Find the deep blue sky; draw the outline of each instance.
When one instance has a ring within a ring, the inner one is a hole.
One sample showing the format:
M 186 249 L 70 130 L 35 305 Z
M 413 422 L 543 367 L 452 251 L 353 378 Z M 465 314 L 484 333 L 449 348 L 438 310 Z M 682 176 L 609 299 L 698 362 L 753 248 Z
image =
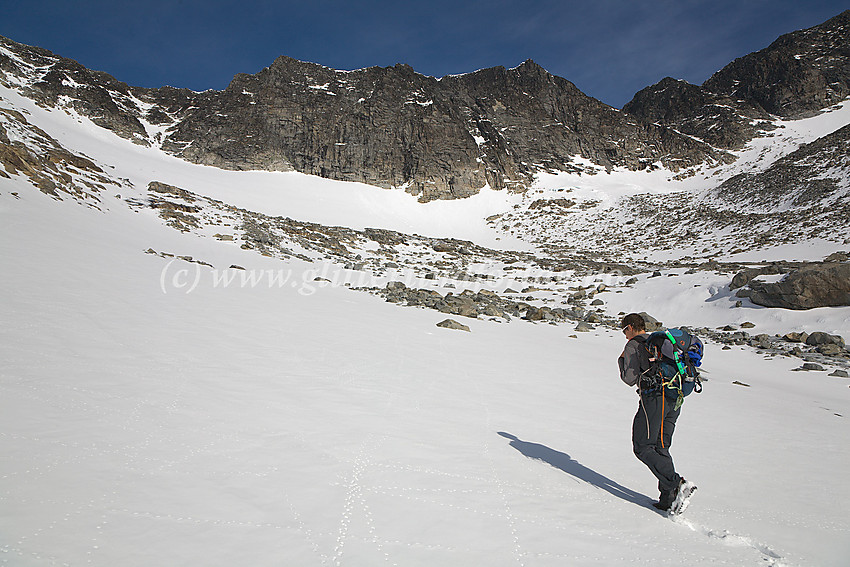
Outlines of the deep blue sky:
M 237 72 L 254 73 L 267 66 L 280 54 L 342 70 L 407 63 L 420 73 L 439 77 L 500 65 L 512 68 L 530 57 L 546 69 L 575 83 L 583 92 L 619 108 L 639 90 L 669 75 L 698 84 L 735 58 L 767 46 L 781 34 L 816 25 L 850 7 L 850 2 L 819 0 L 561 0 L 421 0 L 417 1 L 323 0 L 276 1 L 190 0 L 86 0 L 1 0 L 0 34 L 22 43 L 41 46 L 97 70 L 105 71 L 132 85 L 150 87 L 168 85 L 196 90 L 223 89 Z

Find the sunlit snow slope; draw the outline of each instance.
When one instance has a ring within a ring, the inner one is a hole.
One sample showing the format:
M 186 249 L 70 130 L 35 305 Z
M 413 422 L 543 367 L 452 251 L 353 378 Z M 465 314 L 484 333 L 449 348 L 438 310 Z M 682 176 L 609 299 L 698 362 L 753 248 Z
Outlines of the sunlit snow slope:
M 672 449 L 680 472 L 700 487 L 686 516 L 672 522 L 650 507 L 657 490 L 653 477 L 631 454 L 630 429 L 638 397 L 617 378 L 616 358 L 624 345 L 621 333 L 603 328 L 574 336 L 572 326 L 467 319 L 471 333 L 435 327 L 444 315 L 432 310 L 402 308 L 367 294 L 315 280 L 315 265 L 295 258 L 283 261 L 165 225 L 153 211 L 126 206 L 154 179 L 240 206 L 311 221 L 437 232 L 499 244 L 482 219 L 512 205 L 514 197 L 490 192 L 466 202 L 419 205 L 407 195 L 283 174 L 235 173 L 186 165 L 59 114 L 49 114 L 4 90 L 5 100 L 69 149 L 85 154 L 122 184 L 95 208 L 50 198 L 19 175 L 0 180 L 0 457 L 0 563 L 20 567 L 56 565 L 352 565 L 824 565 L 845 565 L 850 555 L 850 486 L 843 479 L 850 463 L 850 390 L 847 379 L 794 371 L 799 359 L 763 357 L 750 350 L 707 344 L 705 393 L 687 398 Z M 678 278 L 663 278 L 625 292 L 622 309 L 643 310 L 642 289 L 682 298 Z M 275 286 L 221 277 L 228 265 L 278 274 Z M 149 248 L 203 259 L 217 268 L 144 253 Z M 706 323 L 718 312 L 695 310 Z
M 631 454 L 629 432 L 637 398 L 615 375 L 622 336 L 605 330 L 573 340 L 565 327 L 470 320 L 471 334 L 436 328 L 440 313 L 396 307 L 341 287 L 306 288 L 305 264 L 292 260 L 293 285 L 280 288 L 199 285 L 190 293 L 178 286 L 160 287 L 167 260 L 138 253 L 149 242 L 259 268 L 280 269 L 279 262 L 179 234 L 147 217 L 121 209 L 105 214 L 70 203 L 60 203 L 22 185 L 17 199 L 2 191 L 2 258 L 2 395 L 0 560 L 10 565 L 90 564 L 413 565 L 732 564 L 843 565 L 848 557 L 847 484 L 839 481 L 849 462 L 847 380 L 791 372 L 792 360 L 765 361 L 751 352 L 708 347 L 706 392 L 687 401 L 673 448 L 680 470 L 701 487 L 686 517 L 673 523 L 650 508 L 654 479 Z

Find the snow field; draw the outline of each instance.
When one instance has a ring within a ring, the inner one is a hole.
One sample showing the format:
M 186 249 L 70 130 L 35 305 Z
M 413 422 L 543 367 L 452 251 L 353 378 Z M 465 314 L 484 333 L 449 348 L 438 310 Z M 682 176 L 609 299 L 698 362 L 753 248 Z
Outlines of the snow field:
M 706 393 L 688 398 L 672 450 L 682 473 L 701 487 L 684 519 L 674 524 L 651 509 L 655 480 L 631 454 L 630 429 L 637 396 L 616 377 L 616 359 L 623 337 L 607 330 L 571 338 L 571 327 L 467 320 L 471 334 L 437 328 L 442 313 L 399 307 L 343 287 L 326 286 L 307 296 L 294 287 L 161 287 L 161 274 L 169 260 L 142 253 L 147 247 L 195 256 L 219 266 L 278 269 L 281 263 L 220 242 L 177 233 L 151 216 L 118 207 L 106 214 L 51 199 L 22 184 L 17 200 L 2 190 L 0 251 L 4 260 L 2 317 L 0 425 L 0 551 L 0 562 L 18 566 L 62 564 L 329 565 L 461 565 L 706 564 L 841 565 L 846 558 L 848 485 L 834 482 L 849 465 L 846 418 L 850 409 L 847 380 L 790 372 L 793 360 L 764 361 L 751 351 L 708 348 Z M 286 265 L 300 274 L 313 266 L 293 260 Z

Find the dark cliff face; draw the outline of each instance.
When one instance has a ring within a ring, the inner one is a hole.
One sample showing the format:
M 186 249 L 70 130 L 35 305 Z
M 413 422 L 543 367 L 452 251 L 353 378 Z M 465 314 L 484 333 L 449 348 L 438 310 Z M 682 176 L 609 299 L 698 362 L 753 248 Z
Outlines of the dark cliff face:
M 90 71 L 74 61 L 1 38 L 0 43 L 12 56 L 0 53 L 1 78 L 43 105 L 69 107 L 138 144 L 153 145 L 190 161 L 231 169 L 294 170 L 334 179 L 364 182 L 385 187 L 402 187 L 423 201 L 470 196 L 485 186 L 523 190 L 539 170 L 573 170 L 576 155 L 606 167 L 646 168 L 659 161 L 674 170 L 709 161 L 728 160 L 726 156 L 699 142 L 657 125 L 648 124 L 585 95 L 572 84 L 529 61 L 511 70 L 500 67 L 439 79 L 418 74 L 407 64 L 346 72 L 282 57 L 256 75 L 238 74 L 224 91 L 195 92 L 174 88 L 146 89 L 130 87 L 106 74 Z
M 479 150 L 456 109 L 434 93 L 438 92 L 438 80 L 413 73 L 409 67 L 372 68 L 353 72 L 340 72 L 317 65 L 282 57 L 256 75 L 237 75 L 225 91 L 209 94 L 209 100 L 186 113 L 169 134 L 163 148 L 192 161 L 234 169 L 296 170 L 325 177 L 389 186 L 407 185 L 414 192 L 428 196 L 438 191 L 443 197 L 463 197 L 471 194 L 486 183 L 485 170 L 475 161 Z M 159 93 L 151 92 L 150 97 L 158 102 Z
M 500 67 L 439 79 L 420 75 L 407 65 L 343 72 L 283 57 L 256 75 L 238 75 L 227 89 L 182 117 L 162 147 L 189 160 L 234 169 L 292 169 L 331 178 L 402 187 L 426 200 L 471 196 L 487 183 L 493 188 L 524 188 L 539 169 L 569 170 L 573 156 L 581 156 L 607 167 L 622 166 L 637 170 L 659 160 L 674 168 L 722 158 L 705 145 L 634 119 L 581 93 L 571 82 L 552 75 L 530 60 L 511 70 Z M 148 95 L 159 104 L 157 91 Z
M 701 139 L 718 148 L 737 149 L 769 127 L 766 121 L 773 115 L 791 119 L 809 116 L 846 98 L 850 93 L 850 9 L 816 27 L 783 35 L 767 48 L 737 59 L 716 73 L 701 86 L 668 78 L 637 93 L 623 110 L 647 121 L 656 122 Z
M 713 93 L 702 87 L 668 77 L 656 84 L 639 91 L 631 101 L 625 105 L 623 110 L 645 121 L 657 123 L 698 138 L 717 148 L 737 150 L 765 129 L 772 127 L 767 123 L 771 116 L 757 105 L 732 97 Z

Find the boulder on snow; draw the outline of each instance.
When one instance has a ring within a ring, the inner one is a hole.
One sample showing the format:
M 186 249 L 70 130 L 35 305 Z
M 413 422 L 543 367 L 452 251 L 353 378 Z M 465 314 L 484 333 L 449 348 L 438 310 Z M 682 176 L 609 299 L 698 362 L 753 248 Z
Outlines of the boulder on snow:
M 767 334 L 759 334 L 752 338 L 750 342 L 751 346 L 762 349 L 767 349 L 771 348 L 772 344 L 770 336 Z
M 436 324 L 438 327 L 451 329 L 458 330 L 462 330 L 467 332 L 471 332 L 469 327 L 458 322 L 452 319 L 446 319 Z
M 480 313 L 479 308 L 473 298 L 466 295 L 454 295 L 450 293 L 443 298 L 443 302 L 439 308 L 441 312 L 453 314 L 471 318 L 477 318 Z
M 788 268 L 780 264 L 772 264 L 767 266 L 758 268 L 748 268 L 736 274 L 732 279 L 730 285 L 730 289 L 733 290 L 743 287 L 759 276 L 764 275 L 777 275 L 789 271 Z
M 785 334 L 783 338 L 788 342 L 797 343 L 805 343 L 808 337 L 807 333 L 790 332 Z
M 819 364 L 815 363 L 808 363 L 808 362 L 799 367 L 792 370 L 797 371 L 823 371 L 826 369 Z
M 659 321 L 645 312 L 641 312 L 640 316 L 644 319 L 646 331 L 651 332 L 657 331 L 663 329 L 663 323 Z
M 742 289 L 736 294 L 740 297 L 749 297 L 753 303 L 767 307 L 776 307 L 799 310 L 805 310 L 819 307 L 850 306 L 850 263 L 832 263 L 815 264 L 801 268 L 789 274 L 779 282 L 771 283 L 756 281 L 749 281 L 749 289 Z
M 839 345 L 829 343 L 831 344 L 825 344 L 819 345 L 816 349 L 817 352 L 823 355 L 828 356 L 839 356 L 845 354 L 845 349 Z
M 804 342 L 810 346 L 828 345 L 827 344 L 837 345 L 843 348 L 845 345 L 845 340 L 840 335 L 833 335 L 823 332 L 814 332 L 807 336 Z

